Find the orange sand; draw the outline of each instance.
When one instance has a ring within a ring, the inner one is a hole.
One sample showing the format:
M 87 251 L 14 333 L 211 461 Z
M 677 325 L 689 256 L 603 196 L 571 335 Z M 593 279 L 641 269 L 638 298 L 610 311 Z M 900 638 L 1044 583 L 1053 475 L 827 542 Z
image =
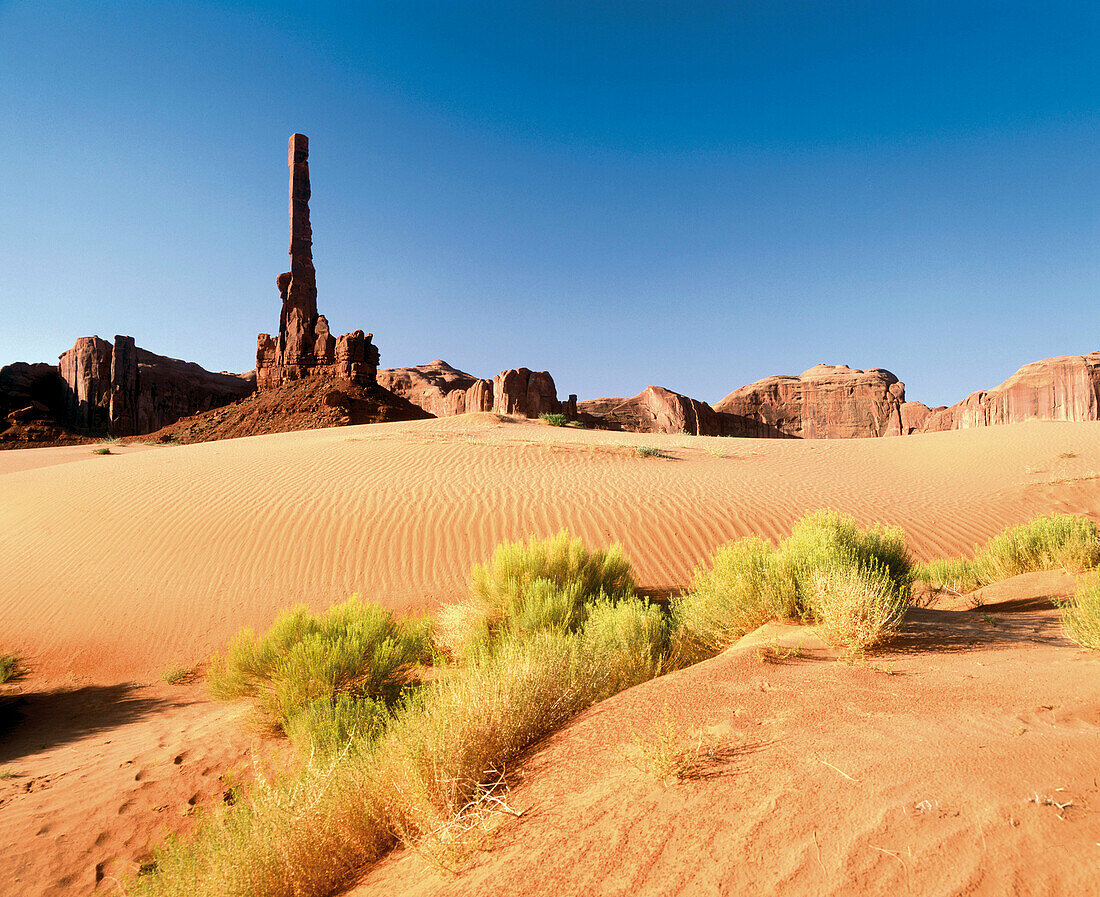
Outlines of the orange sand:
M 921 558 L 963 551 L 1006 526 L 1055 509 L 1100 517 L 1100 423 L 1035 423 L 903 438 L 816 442 L 634 435 L 558 429 L 485 415 L 303 432 L 185 446 L 113 447 L 111 456 L 96 456 L 85 446 L 0 453 L 0 650 L 20 652 L 32 669 L 26 680 L 0 687 L 0 697 L 29 693 L 20 721 L 5 717 L 0 768 L 17 774 L 0 782 L 0 836 L 19 879 L 0 875 L 0 894 L 77 893 L 96 876 L 139 861 L 146 841 L 166 828 L 187 827 L 190 800 L 221 799 L 217 774 L 247 759 L 255 737 L 232 709 L 206 702 L 198 685 L 172 689 L 158 680 L 164 670 L 200 662 L 242 626 L 266 627 L 280 608 L 304 601 L 319 609 L 356 591 L 396 608 L 429 610 L 462 595 L 471 563 L 485 558 L 500 540 L 568 528 L 595 546 L 622 540 L 645 588 L 667 592 L 687 584 L 692 567 L 719 543 L 754 532 L 779 538 L 805 510 L 827 506 L 904 527 Z M 765 865 L 784 894 L 809 894 L 816 854 L 804 863 L 805 839 L 815 824 L 833 894 L 846 869 L 866 883 L 903 867 L 891 854 L 853 855 L 860 838 L 894 853 L 901 841 L 879 841 L 885 812 L 899 813 L 952 744 L 950 787 L 937 798 L 955 810 L 978 798 L 967 778 L 989 764 L 968 765 L 992 714 L 1033 714 L 1019 725 L 1039 726 L 1039 706 L 1096 700 L 1097 667 L 1064 642 L 996 646 L 996 659 L 1008 662 L 1002 678 L 985 680 L 978 653 L 919 647 L 913 675 L 893 677 L 831 664 L 778 667 L 780 693 L 798 702 L 750 704 L 772 739 L 797 746 L 792 761 L 760 750 L 737 763 L 728 805 L 708 791 L 683 812 L 742 815 L 740 840 L 713 842 L 675 819 L 682 794 L 629 785 L 655 818 L 625 840 L 684 837 L 659 865 L 648 879 L 622 878 L 649 894 L 695 880 L 699 893 L 723 893 L 721 885 L 688 876 L 687 867 L 724 869 L 729 881 L 748 886 L 732 859 L 760 865 L 778 841 L 754 841 L 753 832 L 787 840 L 799 848 L 783 868 Z M 1072 786 L 1085 795 L 1076 752 L 1096 743 L 1097 721 L 1081 709 L 1042 767 L 1039 751 L 996 753 L 1004 803 L 1010 779 L 1026 790 Z M 661 702 L 692 676 L 730 681 L 713 693 L 695 685 L 670 701 L 691 717 L 733 712 L 723 701 L 749 705 L 761 672 L 742 682 L 746 660 L 720 659 L 618 701 Z M 882 777 L 896 738 L 910 747 L 894 770 L 890 805 L 862 800 L 868 820 L 844 822 L 861 795 L 809 773 L 803 756 L 821 756 L 863 781 Z M 576 764 L 562 764 L 544 787 L 608 802 L 608 825 L 639 826 L 615 783 L 572 781 Z M 980 845 L 994 830 L 985 816 L 957 834 Z M 567 894 L 614 888 L 590 869 Z M 1031 832 L 1051 851 L 1062 822 Z M 669 458 L 639 458 L 636 445 L 656 445 Z M 858 768 L 853 772 L 824 751 L 830 743 Z M 605 712 L 599 707 L 569 732 L 582 732 Z M 1019 685 L 1017 705 L 1005 705 L 1008 684 Z M 136 766 L 148 783 L 134 800 Z M 1050 677 L 1026 681 L 1034 662 Z M 103 716 L 97 725 L 69 720 L 87 714 Z M 186 759 L 169 771 L 162 758 L 170 754 Z

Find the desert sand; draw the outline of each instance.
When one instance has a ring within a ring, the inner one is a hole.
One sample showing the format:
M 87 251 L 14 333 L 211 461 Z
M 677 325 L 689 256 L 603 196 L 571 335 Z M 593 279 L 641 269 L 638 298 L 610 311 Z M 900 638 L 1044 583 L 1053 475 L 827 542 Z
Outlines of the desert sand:
M 918 558 L 954 554 L 1038 513 L 1067 510 L 1100 519 L 1100 424 L 1043 422 L 884 439 L 819 441 L 735 439 L 580 431 L 477 414 L 444 419 L 309 431 L 182 446 L 116 446 L 103 457 L 82 446 L 0 453 L 0 649 L 24 656 L 30 673 L 5 687 L 0 789 L 0 841 L 10 845 L 0 893 L 75 894 L 141 862 L 151 838 L 187 827 L 196 806 L 223 799 L 227 782 L 250 776 L 251 759 L 276 750 L 236 709 L 208 701 L 199 683 L 171 687 L 159 679 L 168 668 L 196 666 L 243 626 L 266 627 L 280 609 L 301 602 L 320 609 L 355 592 L 399 610 L 430 611 L 462 596 L 471 564 L 485 558 L 499 541 L 569 529 L 595 546 L 621 540 L 645 589 L 663 596 L 687 585 L 693 567 L 718 544 L 747 534 L 781 537 L 806 510 L 827 507 L 906 528 Z M 917 612 L 904 639 L 867 667 L 847 666 L 809 648 L 798 662 L 764 665 L 752 645 L 629 691 L 585 714 L 524 763 L 510 800 L 531 811 L 503 826 L 492 852 L 457 879 L 435 877 L 415 856 L 394 856 L 364 886 L 426 894 L 522 891 L 549 893 L 1013 893 L 1100 892 L 1100 798 L 1095 779 L 1100 743 L 1100 662 L 1063 639 L 1047 596 L 1067 589 L 1067 582 L 1011 583 L 996 609 Z M 721 729 L 739 749 L 709 775 L 673 786 L 652 781 L 616 757 L 666 706 L 684 726 Z M 1072 798 L 1072 809 L 1026 801 L 1033 795 Z M 638 445 L 656 446 L 664 457 L 639 457 Z

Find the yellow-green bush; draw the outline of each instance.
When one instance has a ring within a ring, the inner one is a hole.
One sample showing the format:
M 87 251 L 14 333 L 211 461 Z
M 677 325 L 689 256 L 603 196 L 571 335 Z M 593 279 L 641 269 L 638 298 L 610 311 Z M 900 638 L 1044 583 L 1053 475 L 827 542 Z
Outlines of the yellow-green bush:
M 436 637 L 453 655 L 460 656 L 500 637 L 548 630 L 573 632 L 585 622 L 587 604 L 600 598 L 616 601 L 633 596 L 634 581 L 629 562 L 618 544 L 604 550 L 590 551 L 581 540 L 563 531 L 551 537 L 501 544 L 486 563 L 475 565 L 472 571 L 469 597 L 465 602 L 444 608 L 439 617 Z
M 380 709 L 395 702 L 409 683 L 414 666 L 426 657 L 430 642 L 426 621 L 402 620 L 375 603 L 363 603 L 355 596 L 316 616 L 303 606 L 281 613 L 267 633 L 258 638 L 251 629 L 244 629 L 231 641 L 225 658 L 216 655 L 209 666 L 208 681 L 211 692 L 220 699 L 252 698 L 269 721 L 307 747 L 338 743 L 348 732 L 366 735 L 376 728 Z M 366 702 L 360 708 L 352 705 L 357 701 Z
M 1100 529 L 1090 520 L 1079 515 L 1053 514 L 1035 518 L 1026 523 L 1007 529 L 975 548 L 973 561 L 960 557 L 933 561 L 919 567 L 915 575 L 932 586 L 965 592 L 1027 572 L 1061 569 L 1077 572 L 1096 566 L 1100 559 Z
M 806 600 L 813 618 L 830 641 L 846 645 L 853 651 L 862 651 L 877 644 L 900 626 L 909 607 L 909 584 L 898 582 L 887 569 L 872 562 L 860 565 L 842 563 L 828 564 L 814 570 L 807 583 Z
M 828 510 L 808 513 L 777 548 L 759 537 L 743 538 L 717 550 L 708 563 L 698 567 L 688 590 L 672 602 L 680 662 L 691 662 L 724 649 L 746 633 L 773 619 L 803 619 L 823 623 L 826 631 L 855 649 L 866 647 L 862 632 L 877 629 L 873 621 L 879 619 L 877 640 L 899 624 L 909 603 L 913 567 L 904 532 L 897 527 L 862 527 L 851 517 Z M 848 598 L 844 607 L 834 599 L 843 582 Z M 889 583 L 889 598 L 879 595 L 882 582 Z M 883 615 L 884 600 L 894 609 Z M 847 619 L 830 619 L 841 612 Z M 862 611 L 855 603 L 865 601 Z
M 1067 632 L 1072 639 L 1083 647 L 1100 651 L 1100 573 L 1095 573 L 1078 580 L 1074 598 L 1060 605 L 1062 620 Z
M 798 615 L 796 582 L 770 542 L 757 537 L 746 537 L 719 548 L 712 556 L 709 564 L 702 564 L 696 569 L 689 590 L 672 601 L 672 612 L 682 662 L 690 662 L 723 650 L 743 635 L 772 619 L 782 619 Z

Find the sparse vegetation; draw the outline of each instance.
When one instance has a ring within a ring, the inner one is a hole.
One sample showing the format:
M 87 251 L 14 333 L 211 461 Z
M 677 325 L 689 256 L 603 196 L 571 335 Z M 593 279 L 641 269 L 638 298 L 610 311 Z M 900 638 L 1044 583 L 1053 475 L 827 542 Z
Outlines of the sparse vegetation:
M 386 707 L 393 706 L 412 679 L 413 668 L 427 655 L 429 640 L 427 623 L 419 620 L 400 620 L 375 603 L 363 603 L 355 596 L 315 617 L 304 605 L 280 614 L 269 631 L 259 639 L 251 629 L 245 629 L 231 641 L 225 658 L 214 656 L 207 675 L 211 692 L 224 701 L 250 697 L 267 720 L 305 746 L 313 748 L 342 742 L 348 726 L 375 722 Z
M 1070 638 L 1083 647 L 1100 651 L 1100 573 L 1094 573 L 1079 579 L 1074 597 L 1060 605 L 1062 621 Z
M 0 684 L 4 684 L 17 678 L 22 674 L 23 670 L 22 662 L 18 655 L 11 653 L 0 654 Z
M 523 635 L 546 629 L 562 632 L 573 632 L 585 622 L 589 603 L 602 598 L 615 602 L 633 596 L 634 582 L 630 566 L 618 544 L 603 550 L 590 551 L 581 540 L 562 530 L 553 537 L 501 544 L 488 561 L 473 568 L 468 599 L 464 603 L 444 608 L 440 613 L 437 628 L 439 642 L 457 658 L 482 648 L 504 635 Z
M 501 545 L 491 559 L 472 570 L 469 606 L 478 610 L 490 636 L 476 640 L 455 664 L 421 687 L 401 690 L 410 662 L 422 645 L 418 625 L 374 618 L 363 634 L 350 624 L 380 610 L 353 600 L 316 619 L 301 608 L 283 615 L 262 639 L 247 630 L 233 640 L 226 659 L 215 659 L 211 684 L 219 695 L 252 697 L 295 738 L 314 747 L 313 758 L 298 776 L 274 783 L 264 780 L 202 822 L 190 842 L 172 839 L 157 852 L 155 866 L 133 884 L 136 891 L 153 895 L 286 895 L 329 894 L 398 841 L 409 845 L 438 865 L 452 869 L 465 846 L 457 833 L 473 829 L 462 820 L 484 813 L 484 798 L 503 781 L 500 771 L 530 745 L 593 703 L 656 675 L 666 667 L 670 625 L 660 609 L 634 597 L 633 573 L 619 546 L 593 552 L 564 532 L 552 538 Z M 375 634 L 388 626 L 398 663 L 376 663 L 376 651 L 349 650 L 341 644 L 377 645 Z M 347 656 L 371 659 L 361 665 L 373 687 L 339 688 Z M 313 650 L 298 648 L 315 637 L 337 656 L 324 666 Z M 279 685 L 285 678 L 295 699 L 288 703 Z M 400 692 L 391 710 L 386 702 Z
M 667 457 L 663 452 L 656 447 L 647 445 L 641 445 L 634 448 L 635 454 L 640 457 L 647 458 L 651 457 L 660 458 Z
M 184 684 L 190 681 L 194 678 L 195 672 L 193 668 L 184 666 L 174 666 L 162 673 L 161 677 L 164 682 L 170 685 L 175 685 Z
M 544 412 L 539 415 L 541 419 L 551 426 L 560 427 L 565 427 L 569 423 L 568 419 L 564 414 L 552 412 Z
M 874 645 L 901 624 L 910 601 L 912 565 L 903 530 L 878 525 L 862 529 L 854 519 L 828 510 L 807 514 L 778 547 L 759 537 L 744 538 L 721 548 L 696 571 L 688 591 L 673 601 L 673 614 L 677 624 L 681 661 L 688 662 L 716 653 L 768 620 L 797 619 L 821 622 L 824 633 L 858 651 Z
M 918 568 L 914 575 L 934 587 L 963 593 L 1023 573 L 1064 568 L 1072 572 L 1079 572 L 1097 565 L 1100 560 L 1100 529 L 1090 520 L 1079 515 L 1054 514 L 1038 517 L 1024 524 L 1009 528 L 976 548 L 972 560 L 961 557 L 932 561 Z
M 104 446 L 100 446 L 92 449 L 92 453 L 98 455 L 108 455 L 112 454 L 111 446 Z
M 662 721 L 655 726 L 652 734 L 645 736 L 633 731 L 632 743 L 624 756 L 627 761 L 647 774 L 666 781 L 679 781 L 697 776 L 708 764 L 728 758 L 731 749 L 728 739 L 711 737 L 697 731 L 688 731 L 673 720 L 666 704 Z

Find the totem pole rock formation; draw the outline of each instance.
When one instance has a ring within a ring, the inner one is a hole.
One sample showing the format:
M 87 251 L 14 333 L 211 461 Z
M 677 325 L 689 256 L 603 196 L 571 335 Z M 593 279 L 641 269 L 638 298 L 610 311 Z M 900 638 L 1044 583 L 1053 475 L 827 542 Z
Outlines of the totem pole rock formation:
M 357 330 L 336 338 L 331 335 L 327 319 L 318 314 L 316 280 L 312 254 L 312 233 L 309 212 L 310 186 L 308 160 L 308 137 L 295 133 L 289 139 L 288 164 L 290 169 L 289 200 L 291 270 L 279 275 L 276 281 L 282 301 L 279 335 L 274 338 L 264 332 L 258 335 L 256 362 L 257 390 L 273 389 L 285 383 L 309 377 L 346 380 L 362 385 L 375 384 L 379 354 L 372 342 L 372 334 Z

